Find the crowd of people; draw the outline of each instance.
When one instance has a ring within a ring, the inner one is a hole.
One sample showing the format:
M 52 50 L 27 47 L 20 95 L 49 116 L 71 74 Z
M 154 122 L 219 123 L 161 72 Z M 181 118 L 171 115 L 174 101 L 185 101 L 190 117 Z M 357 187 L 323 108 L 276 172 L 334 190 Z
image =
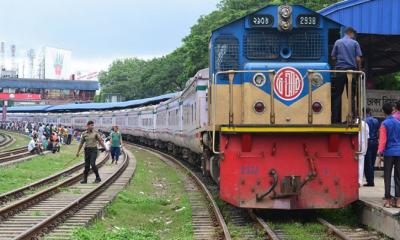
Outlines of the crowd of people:
M 73 138 L 79 140 L 81 134 L 78 130 L 74 130 L 71 126 L 67 126 L 48 124 L 37 123 L 25 121 L 11 121 L 7 122 L 1 122 L 0 128 L 10 131 L 16 131 L 27 135 L 31 137 L 31 139 L 28 145 L 28 150 L 32 153 L 42 154 L 43 151 L 48 150 L 55 153 L 60 151 L 60 146 L 64 144 L 66 145 L 70 145 Z
M 377 157 L 378 155 L 378 164 L 379 168 L 383 163 L 383 173 L 385 194 L 384 195 L 384 207 L 400 207 L 400 102 L 393 104 L 388 102 L 383 104 L 382 109 L 386 117 L 381 123 L 371 115 L 371 109 L 366 108 L 367 116 L 364 123 L 364 120 L 362 124 L 362 131 L 360 132 L 361 144 L 361 152 L 359 160 L 359 185 L 367 187 L 375 187 L 374 176 L 374 171 Z M 363 184 L 364 175 L 366 180 L 366 184 Z

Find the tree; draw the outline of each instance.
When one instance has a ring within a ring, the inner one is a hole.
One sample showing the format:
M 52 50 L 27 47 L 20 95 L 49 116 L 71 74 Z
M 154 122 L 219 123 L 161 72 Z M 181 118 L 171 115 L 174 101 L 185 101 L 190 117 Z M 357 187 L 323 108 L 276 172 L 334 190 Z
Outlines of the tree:
M 300 4 L 315 10 L 320 9 L 340 0 L 231 0 L 221 0 L 216 10 L 207 15 L 201 16 L 195 25 L 191 27 L 190 34 L 184 38 L 182 46 L 171 53 L 165 56 L 146 61 L 135 58 L 120 60 L 116 60 L 107 71 L 101 73 L 99 78 L 102 94 L 119 93 L 128 100 L 153 96 L 178 91 L 183 89 L 187 80 L 195 74 L 198 70 L 208 67 L 209 50 L 208 48 L 211 32 L 215 29 L 270 4 L 280 4 L 284 3 L 295 4 Z M 99 100 L 102 99 L 100 95 Z

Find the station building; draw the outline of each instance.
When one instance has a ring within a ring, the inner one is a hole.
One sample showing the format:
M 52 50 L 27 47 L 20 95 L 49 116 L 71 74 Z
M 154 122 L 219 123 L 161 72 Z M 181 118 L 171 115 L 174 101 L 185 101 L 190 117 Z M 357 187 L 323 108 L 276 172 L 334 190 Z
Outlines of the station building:
M 10 78 L 9 78 L 0 79 L 0 100 L 7 100 L 12 102 L 12 105 L 18 106 L 19 105 L 35 105 L 39 104 L 44 105 L 55 105 L 71 103 L 84 103 L 93 102 L 96 92 L 99 88 L 99 84 L 98 81 L 88 80 L 63 80 L 41 79 Z

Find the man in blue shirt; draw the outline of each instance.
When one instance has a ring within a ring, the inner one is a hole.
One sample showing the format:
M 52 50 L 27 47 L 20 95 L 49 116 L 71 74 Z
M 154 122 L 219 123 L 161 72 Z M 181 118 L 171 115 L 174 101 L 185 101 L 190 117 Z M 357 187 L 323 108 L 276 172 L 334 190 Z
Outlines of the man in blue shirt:
M 345 31 L 345 36 L 335 42 L 331 55 L 332 58 L 335 63 L 335 70 L 361 70 L 361 58 L 362 54 L 360 46 L 358 42 L 354 40 L 355 36 L 355 31 L 352 27 L 348 27 Z M 336 78 L 332 82 L 332 123 L 341 123 L 341 116 L 342 102 L 341 100 L 344 89 L 348 82 L 346 73 L 337 73 Z M 355 101 L 357 85 L 357 78 L 353 77 L 352 86 L 352 92 L 351 96 L 352 102 L 352 112 L 355 113 Z
M 366 178 L 367 184 L 364 184 L 364 186 L 371 187 L 375 186 L 374 185 L 374 168 L 377 154 L 378 146 L 378 137 L 379 125 L 379 121 L 371 115 L 371 110 L 370 108 L 366 108 L 367 118 L 366 117 L 366 122 L 369 128 L 369 135 L 367 152 L 365 157 L 364 168 L 364 173 Z

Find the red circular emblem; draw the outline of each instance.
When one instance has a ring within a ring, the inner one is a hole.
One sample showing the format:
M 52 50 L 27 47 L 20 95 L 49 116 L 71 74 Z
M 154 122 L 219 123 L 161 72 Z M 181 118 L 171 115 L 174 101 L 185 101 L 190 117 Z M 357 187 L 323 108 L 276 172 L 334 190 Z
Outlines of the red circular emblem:
M 303 89 L 304 85 L 302 77 L 300 73 L 297 69 L 290 67 L 284 67 L 286 68 L 281 68 L 277 73 L 274 78 L 274 91 L 278 97 L 282 99 L 287 101 L 296 99 L 301 93 Z

